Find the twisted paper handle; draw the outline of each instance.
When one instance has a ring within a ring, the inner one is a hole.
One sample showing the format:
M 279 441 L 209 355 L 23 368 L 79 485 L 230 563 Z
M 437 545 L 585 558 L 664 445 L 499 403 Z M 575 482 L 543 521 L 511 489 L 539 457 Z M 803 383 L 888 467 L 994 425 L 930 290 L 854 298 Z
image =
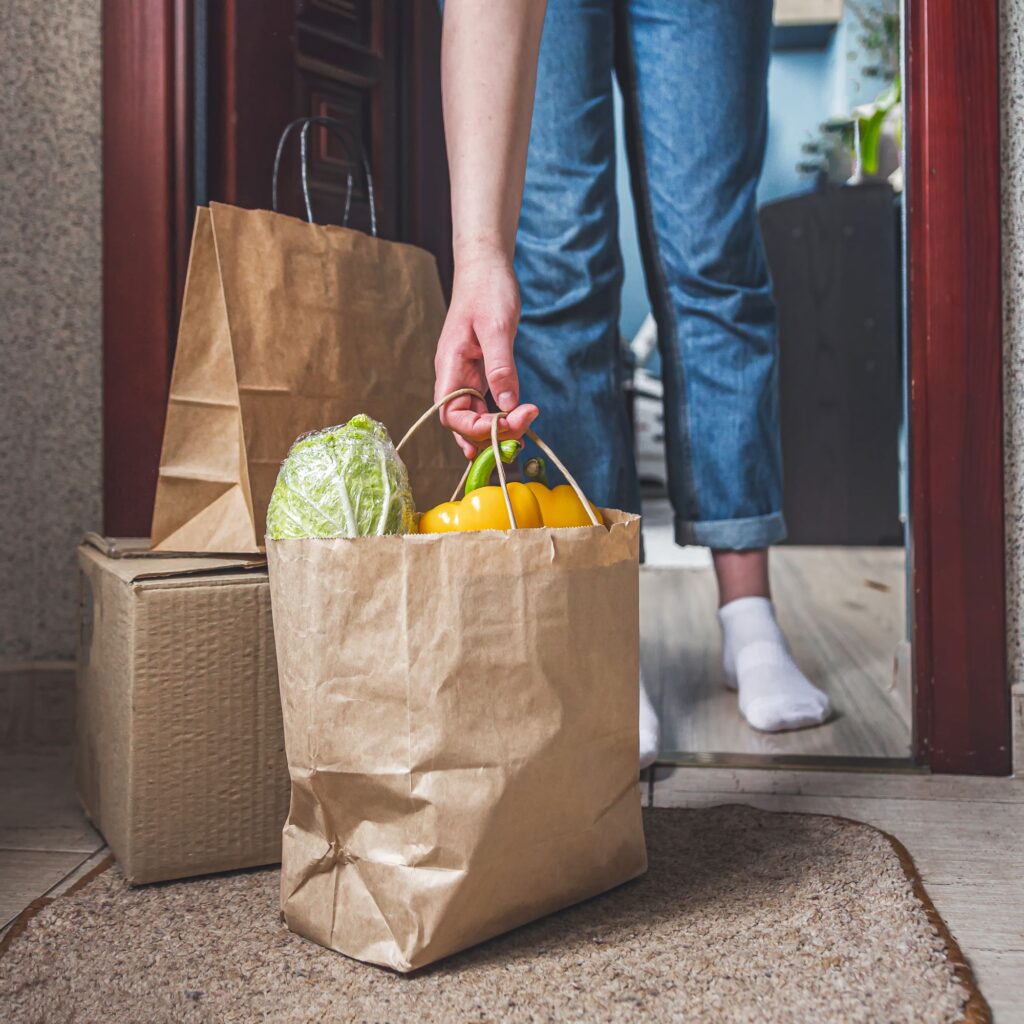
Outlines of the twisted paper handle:
M 550 447 L 533 431 L 529 429 L 524 432 L 552 461 L 570 484 L 594 526 L 601 525 L 584 492 L 574 477 Z M 498 441 L 498 423 L 502 413 L 494 413 L 491 422 L 491 445 L 494 455 L 501 489 L 512 529 L 518 529 L 510 498 Z M 484 396 L 474 388 L 463 388 L 453 391 L 436 402 L 417 419 L 398 443 L 396 450 L 400 451 L 418 429 L 440 409 L 450 401 L 458 397 L 469 395 L 483 400 Z M 453 502 L 464 485 L 469 473 L 470 462 L 452 496 Z

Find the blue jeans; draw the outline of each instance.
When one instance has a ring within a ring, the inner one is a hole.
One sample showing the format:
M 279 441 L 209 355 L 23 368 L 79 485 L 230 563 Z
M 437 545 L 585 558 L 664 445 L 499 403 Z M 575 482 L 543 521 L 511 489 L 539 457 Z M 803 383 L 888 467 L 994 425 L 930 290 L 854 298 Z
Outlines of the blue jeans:
M 762 168 L 767 126 L 766 92 L 772 0 L 549 0 L 540 53 L 537 91 L 515 261 L 522 297 L 522 317 L 515 347 L 523 399 L 541 407 L 538 432 L 552 443 L 595 503 L 639 512 L 639 491 L 625 397 L 618 327 L 623 267 L 618 243 L 612 74 L 617 76 L 624 98 L 628 152 L 648 294 L 658 326 L 663 371 L 668 478 L 678 541 L 734 550 L 764 547 L 783 538 L 775 312 L 756 217 L 756 187 Z

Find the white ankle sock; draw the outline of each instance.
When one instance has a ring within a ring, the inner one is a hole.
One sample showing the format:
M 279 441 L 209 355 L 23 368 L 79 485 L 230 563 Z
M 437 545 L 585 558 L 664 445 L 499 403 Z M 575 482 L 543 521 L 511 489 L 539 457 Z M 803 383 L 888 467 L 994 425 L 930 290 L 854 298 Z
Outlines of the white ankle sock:
M 639 682 L 639 766 L 641 770 L 653 764 L 659 754 L 660 738 L 660 725 L 655 711 L 647 694 L 642 673 Z
M 747 597 L 731 601 L 718 611 L 723 634 L 723 663 L 727 684 L 739 690 L 739 707 L 747 722 L 755 729 L 767 732 L 784 731 L 822 724 L 831 712 L 829 698 L 805 677 L 794 661 L 776 619 L 771 601 L 762 597 Z

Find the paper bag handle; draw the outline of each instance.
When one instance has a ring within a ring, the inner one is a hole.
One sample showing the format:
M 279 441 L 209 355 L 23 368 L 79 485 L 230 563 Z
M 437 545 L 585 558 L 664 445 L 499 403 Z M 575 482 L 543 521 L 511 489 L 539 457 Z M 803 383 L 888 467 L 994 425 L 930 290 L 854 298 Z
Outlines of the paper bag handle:
M 348 152 L 348 140 L 341 130 L 346 126 L 339 119 L 323 116 L 297 118 L 286 126 L 280 137 L 275 154 L 272 182 L 272 210 L 278 212 L 278 184 L 280 165 L 285 145 L 293 129 L 301 126 L 300 141 L 300 162 L 301 184 L 308 223 L 313 223 L 313 217 L 308 178 L 308 138 L 310 125 L 322 125 L 337 139 Z M 373 181 L 369 163 L 364 153 L 360 154 L 366 182 L 372 236 L 377 237 L 377 224 Z M 347 184 L 343 226 L 348 227 L 353 183 L 353 177 L 350 169 L 347 173 Z
M 554 452 L 533 430 L 527 429 L 525 433 L 552 461 L 566 479 L 574 491 L 594 526 L 601 524 L 580 485 Z M 398 443 L 395 450 L 399 451 L 428 419 L 451 400 L 466 395 L 470 395 L 483 401 L 484 396 L 474 388 L 463 388 L 453 391 L 436 402 L 417 419 Z M 518 529 L 507 486 L 498 440 L 498 423 L 502 413 L 494 413 L 491 423 L 491 446 L 494 453 L 499 482 L 502 491 L 511 528 Z M 471 463 L 468 463 L 465 471 L 452 496 L 453 502 L 467 479 Z

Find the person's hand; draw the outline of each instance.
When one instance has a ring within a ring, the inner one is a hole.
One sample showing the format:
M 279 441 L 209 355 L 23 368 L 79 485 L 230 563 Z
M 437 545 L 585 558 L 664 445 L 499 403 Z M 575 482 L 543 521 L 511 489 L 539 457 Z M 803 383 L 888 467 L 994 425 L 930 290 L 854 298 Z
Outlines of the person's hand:
M 482 253 L 459 261 L 455 276 L 452 299 L 435 355 L 435 402 L 456 389 L 470 387 L 484 394 L 489 390 L 502 414 L 499 429 L 503 437 L 520 437 L 540 412 L 535 405 L 519 404 L 519 383 L 513 357 L 513 344 L 520 313 L 518 289 L 513 271 L 506 257 L 500 253 Z M 468 459 L 489 439 L 492 416 L 484 402 L 467 395 L 450 401 L 440 412 L 441 422 L 451 430 Z

